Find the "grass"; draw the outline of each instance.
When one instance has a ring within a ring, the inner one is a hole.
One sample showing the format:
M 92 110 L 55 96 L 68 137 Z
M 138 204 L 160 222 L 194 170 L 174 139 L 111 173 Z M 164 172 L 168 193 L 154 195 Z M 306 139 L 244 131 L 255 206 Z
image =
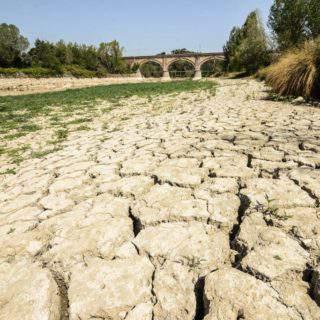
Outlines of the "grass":
M 144 106 L 163 95 L 177 95 L 182 92 L 190 92 L 204 89 L 209 95 L 214 95 L 216 84 L 211 81 L 192 81 L 188 80 L 158 83 L 118 84 L 77 89 L 70 89 L 65 91 L 13 96 L 0 97 L 0 141 L 0 154 L 8 157 L 12 163 L 19 164 L 27 156 L 33 158 L 39 158 L 59 149 L 59 144 L 66 140 L 70 131 L 90 130 L 89 123 L 95 119 L 118 108 L 122 108 L 126 103 L 123 99 L 134 97 L 134 101 L 138 101 L 137 107 Z M 18 139 L 30 134 L 27 139 L 43 135 L 48 147 L 41 151 L 34 151 Z M 124 121 L 130 119 L 129 115 L 124 115 L 120 118 Z M 143 98 L 147 102 L 142 105 L 140 100 L 135 98 Z M 109 123 L 104 123 L 103 128 L 107 130 Z M 43 131 L 48 130 L 48 137 Z M 55 147 L 50 149 L 50 145 Z
M 168 94 L 172 93 L 197 90 L 213 90 L 216 83 L 209 81 L 175 81 L 177 82 L 155 83 L 119 84 L 78 89 L 71 89 L 59 92 L 53 92 L 47 93 L 0 97 L 0 122 L 6 129 L 20 129 L 22 123 L 24 127 L 28 126 L 28 131 L 37 129 L 36 125 L 32 126 L 29 122 L 36 116 L 46 116 L 52 113 L 54 107 L 59 107 L 61 112 L 68 113 L 74 113 L 80 109 L 92 105 L 92 103 L 98 100 L 106 100 L 112 102 L 117 102 L 121 99 L 136 96 L 149 98 L 152 95 Z M 58 117 L 54 115 L 52 119 L 58 121 Z
M 260 78 L 265 78 L 267 84 L 271 86 L 274 92 L 284 96 L 302 96 L 306 98 L 320 98 L 320 36 L 319 39 L 307 41 L 304 45 L 299 48 L 293 49 L 284 54 L 277 62 L 270 66 L 260 73 Z

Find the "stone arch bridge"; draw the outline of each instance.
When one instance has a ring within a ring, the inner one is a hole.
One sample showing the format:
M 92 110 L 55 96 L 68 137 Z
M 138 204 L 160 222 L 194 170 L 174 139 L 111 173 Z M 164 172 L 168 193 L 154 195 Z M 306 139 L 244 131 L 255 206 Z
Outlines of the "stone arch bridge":
M 169 69 L 170 65 L 177 61 L 185 61 L 190 63 L 194 66 L 195 72 L 194 79 L 199 79 L 202 77 L 201 70 L 201 66 L 205 63 L 209 61 L 224 61 L 224 53 L 186 53 L 184 54 L 172 54 L 164 55 L 142 56 L 132 56 L 124 57 L 124 60 L 131 66 L 135 64 L 139 64 L 139 68 L 137 72 L 138 75 L 141 76 L 140 67 L 146 63 L 150 62 L 154 62 L 158 64 L 162 67 L 163 73 L 163 79 L 170 79 Z

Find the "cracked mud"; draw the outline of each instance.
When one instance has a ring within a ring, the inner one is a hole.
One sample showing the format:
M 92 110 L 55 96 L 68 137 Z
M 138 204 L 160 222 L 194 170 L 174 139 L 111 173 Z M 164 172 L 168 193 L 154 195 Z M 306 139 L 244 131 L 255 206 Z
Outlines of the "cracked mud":
M 0 319 L 56 320 L 60 319 L 157 320 L 272 320 L 276 319 L 309 320 L 320 319 L 320 279 L 319 275 L 320 233 L 320 109 L 267 101 L 264 84 L 245 80 L 220 80 L 216 96 L 197 101 L 182 100 L 168 111 L 154 114 L 136 110 L 118 131 L 99 130 L 74 133 L 63 145 L 63 149 L 40 159 L 31 159 L 23 162 L 16 175 L 0 176 Z

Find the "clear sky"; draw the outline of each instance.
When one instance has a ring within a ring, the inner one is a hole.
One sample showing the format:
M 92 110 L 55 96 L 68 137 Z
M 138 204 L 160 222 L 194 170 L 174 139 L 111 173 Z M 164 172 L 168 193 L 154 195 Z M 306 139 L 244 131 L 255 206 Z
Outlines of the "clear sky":
M 250 11 L 259 9 L 265 23 L 273 0 L 149 0 L 0 0 L 0 22 L 12 23 L 18 26 L 22 34 L 27 37 L 32 44 L 37 37 L 44 40 L 57 41 L 61 39 L 69 41 L 96 45 L 101 42 L 105 42 L 117 39 L 125 49 L 125 55 L 155 54 L 164 51 L 168 52 L 173 49 L 184 48 L 191 50 L 206 52 L 213 51 L 221 51 L 231 29 L 235 25 L 241 25 Z

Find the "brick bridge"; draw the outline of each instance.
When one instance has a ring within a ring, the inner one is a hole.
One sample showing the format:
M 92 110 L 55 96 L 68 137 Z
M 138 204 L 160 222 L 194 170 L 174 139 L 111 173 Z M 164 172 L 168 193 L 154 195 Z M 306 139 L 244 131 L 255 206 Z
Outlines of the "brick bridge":
M 194 79 L 199 79 L 202 77 L 201 70 L 201 66 L 205 63 L 209 61 L 213 61 L 224 60 L 224 53 L 186 53 L 184 54 L 171 54 L 165 55 L 143 56 L 132 56 L 124 57 L 124 60 L 131 66 L 135 64 L 139 64 L 139 68 L 136 74 L 141 77 L 142 76 L 140 70 L 141 66 L 146 63 L 150 62 L 154 62 L 158 64 L 162 67 L 163 73 L 163 79 L 170 79 L 169 68 L 171 64 L 177 61 L 185 61 L 190 63 L 194 66 L 195 70 L 195 74 Z

